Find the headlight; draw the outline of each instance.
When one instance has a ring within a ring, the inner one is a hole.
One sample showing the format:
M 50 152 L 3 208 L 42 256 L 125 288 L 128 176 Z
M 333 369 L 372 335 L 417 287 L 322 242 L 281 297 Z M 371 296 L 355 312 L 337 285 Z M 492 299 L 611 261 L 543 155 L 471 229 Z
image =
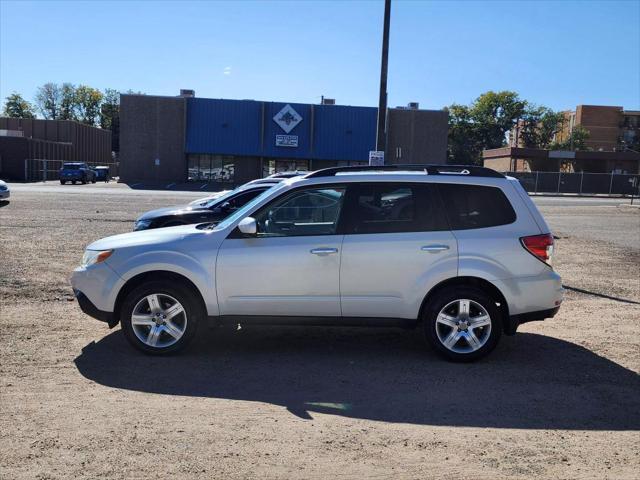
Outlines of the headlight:
M 81 267 L 87 267 L 104 261 L 112 255 L 113 250 L 85 250 L 83 257 Z
M 134 227 L 134 231 L 142 230 L 146 229 L 150 226 L 151 222 L 151 220 L 139 220 L 135 222 Z

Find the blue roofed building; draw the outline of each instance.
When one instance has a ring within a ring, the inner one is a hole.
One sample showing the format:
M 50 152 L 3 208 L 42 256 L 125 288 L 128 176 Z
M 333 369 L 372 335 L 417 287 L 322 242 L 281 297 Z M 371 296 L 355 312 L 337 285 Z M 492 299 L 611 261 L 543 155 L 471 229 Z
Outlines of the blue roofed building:
M 121 180 L 128 182 L 188 182 L 209 183 L 213 188 L 236 185 L 277 172 L 289 170 L 313 170 L 335 166 L 368 164 L 369 151 L 375 150 L 377 108 L 337 105 L 327 102 L 316 104 L 196 98 L 191 91 L 181 91 L 181 96 L 122 95 L 120 118 L 120 164 Z M 442 111 L 400 108 L 388 110 L 387 163 L 442 163 L 446 160 L 447 113 Z

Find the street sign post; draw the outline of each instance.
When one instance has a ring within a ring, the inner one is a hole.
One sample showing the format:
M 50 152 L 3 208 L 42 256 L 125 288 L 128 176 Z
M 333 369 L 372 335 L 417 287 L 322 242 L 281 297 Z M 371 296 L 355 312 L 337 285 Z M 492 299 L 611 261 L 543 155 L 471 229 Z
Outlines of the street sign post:
M 384 164 L 384 151 L 370 151 L 369 154 L 369 165 L 372 166 L 383 166 Z

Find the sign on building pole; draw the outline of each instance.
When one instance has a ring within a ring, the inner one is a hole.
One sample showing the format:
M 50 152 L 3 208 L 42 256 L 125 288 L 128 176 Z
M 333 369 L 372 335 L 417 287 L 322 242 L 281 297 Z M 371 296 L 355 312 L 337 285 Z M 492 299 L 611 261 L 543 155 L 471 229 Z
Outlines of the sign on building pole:
M 369 165 L 372 166 L 383 166 L 384 164 L 384 151 L 370 151 L 369 154 Z

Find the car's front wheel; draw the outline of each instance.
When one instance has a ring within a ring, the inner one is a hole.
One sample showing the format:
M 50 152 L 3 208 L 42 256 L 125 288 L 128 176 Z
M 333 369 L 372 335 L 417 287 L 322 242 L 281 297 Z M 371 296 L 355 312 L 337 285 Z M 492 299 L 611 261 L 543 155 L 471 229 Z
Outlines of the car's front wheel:
M 475 287 L 455 287 L 437 293 L 426 308 L 424 319 L 425 336 L 428 342 L 439 354 L 452 361 L 463 362 L 473 361 L 485 356 L 493 350 L 501 337 L 502 329 L 501 313 L 494 299 L 481 290 Z
M 123 330 L 128 340 L 138 349 L 151 354 L 164 354 L 174 352 L 183 348 L 193 339 L 199 322 L 205 315 L 202 303 L 195 292 L 190 288 L 176 283 L 161 281 L 154 281 L 143 284 L 132 290 L 125 298 L 120 311 L 120 318 Z

